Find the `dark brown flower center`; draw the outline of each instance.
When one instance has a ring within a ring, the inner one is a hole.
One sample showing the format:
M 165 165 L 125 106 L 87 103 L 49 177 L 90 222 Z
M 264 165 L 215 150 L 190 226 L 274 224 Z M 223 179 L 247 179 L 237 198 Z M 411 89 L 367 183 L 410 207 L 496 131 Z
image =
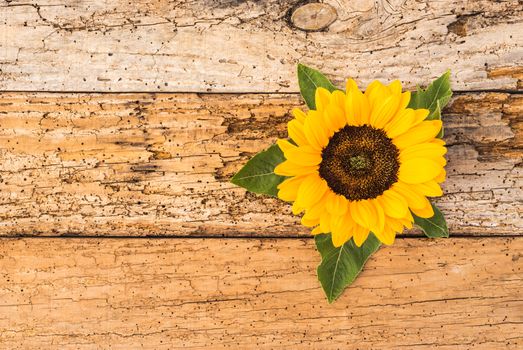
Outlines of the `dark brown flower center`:
M 320 176 L 326 180 L 332 191 L 343 196 L 352 201 L 375 198 L 391 187 L 398 180 L 399 160 L 399 151 L 384 131 L 367 125 L 361 126 L 346 126 L 334 134 L 322 152 L 322 160 L 319 170 Z

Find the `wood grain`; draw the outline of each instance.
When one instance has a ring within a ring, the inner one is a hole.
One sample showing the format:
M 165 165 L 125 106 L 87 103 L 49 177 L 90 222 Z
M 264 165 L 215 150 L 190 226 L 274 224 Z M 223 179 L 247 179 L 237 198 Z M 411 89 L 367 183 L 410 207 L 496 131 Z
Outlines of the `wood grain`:
M 273 236 L 308 235 L 308 230 L 300 225 L 287 204 L 275 199 L 250 194 L 229 183 L 229 179 L 251 156 L 272 144 L 277 137 L 285 137 L 289 110 L 302 103 L 299 95 L 279 94 L 218 95 L 174 94 L 85 94 L 1 93 L 0 101 L 0 235 L 202 235 Z M 445 197 L 436 201 L 447 216 L 452 234 L 519 234 L 523 232 L 522 214 L 523 184 L 521 173 L 523 138 L 523 96 L 499 93 L 459 94 L 445 112 L 446 140 L 449 146 L 448 161 L 448 180 L 444 186 Z
M 406 0 L 324 0 L 321 4 L 300 0 L 241 1 L 237 0 L 160 0 L 114 1 L 0 0 L 0 348 L 5 349 L 290 349 L 523 349 L 523 94 L 523 5 L 522 1 Z M 436 240 L 404 237 L 378 251 L 338 302 L 328 306 L 314 272 L 320 259 L 308 232 L 279 200 L 249 194 L 227 181 L 253 155 L 284 136 L 290 109 L 301 104 L 295 74 L 297 61 L 319 68 L 340 85 L 350 75 L 365 85 L 372 79 L 400 79 L 409 87 L 426 83 L 450 67 L 455 96 L 444 114 L 449 150 L 445 196 L 437 201 L 447 218 L 453 238 Z
M 405 349 L 520 349 L 523 344 L 523 278 L 523 238 L 443 239 L 399 239 L 394 246 L 383 248 L 373 256 L 360 276 L 335 304 L 327 305 L 314 272 L 319 260 L 311 239 L 40 239 L 0 239 L 0 342 L 5 349 L 87 349 L 100 348 L 123 349 L 231 348 L 242 349 L 300 349 Z
M 513 90 L 522 88 L 523 46 L 523 3 L 516 1 L 466 1 L 462 0 L 422 1 L 326 0 L 336 11 L 336 21 L 319 32 L 302 31 L 291 24 L 292 15 L 298 11 L 301 19 L 316 21 L 321 14 L 303 12 L 317 11 L 317 5 L 300 10 L 306 2 L 299 0 L 237 1 L 224 0 L 168 1 L 163 0 L 115 1 L 86 0 L 70 2 L 23 0 L 0 0 L 0 90 L 86 91 L 261 92 L 297 92 L 295 69 L 297 61 L 316 66 L 339 82 L 350 75 L 366 83 L 375 78 L 389 80 L 399 78 L 411 87 L 426 83 L 450 68 L 454 90 L 501 89 Z M 316 23 L 305 23 L 297 24 L 303 28 L 316 28 Z

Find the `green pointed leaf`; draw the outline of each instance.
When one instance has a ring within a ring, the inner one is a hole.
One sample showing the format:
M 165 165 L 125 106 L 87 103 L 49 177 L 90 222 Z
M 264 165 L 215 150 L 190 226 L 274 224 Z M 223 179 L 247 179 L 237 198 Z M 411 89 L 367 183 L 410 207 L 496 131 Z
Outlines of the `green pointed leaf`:
M 452 95 L 450 84 L 450 71 L 448 71 L 430 84 L 424 91 L 418 87 L 417 91 L 412 93 L 410 102 L 408 106 L 410 108 L 424 108 L 429 109 L 432 113 L 435 109 L 439 100 L 440 108 L 445 107 Z
M 426 119 L 427 120 L 441 120 L 441 110 L 440 103 L 441 102 L 437 101 L 435 110 L 428 115 Z M 443 125 L 440 131 L 437 136 L 438 138 L 442 138 L 444 135 L 444 128 Z
M 434 216 L 428 219 L 419 217 L 412 213 L 414 219 L 414 223 L 419 227 L 420 227 L 427 237 L 434 238 L 442 237 L 447 238 L 449 237 L 449 233 L 446 221 L 441 211 L 431 202 L 434 212 Z
M 305 101 L 309 109 L 313 110 L 316 108 L 315 103 L 315 93 L 317 88 L 321 87 L 325 88 L 331 92 L 337 89 L 323 74 L 316 70 L 306 66 L 302 64 L 298 64 L 297 70 L 298 76 L 298 81 L 300 89 L 301 94 Z
M 362 269 L 365 263 L 368 259 L 380 246 L 380 242 L 371 232 L 368 237 L 361 247 L 357 247 L 352 239 L 347 242 L 341 247 L 335 247 L 332 243 L 331 234 L 321 234 L 315 236 L 315 242 L 318 250 L 323 258 L 317 269 L 318 278 L 330 304 L 338 298 L 346 287 L 353 282 Z
M 434 111 L 430 112 L 428 116 L 427 115 L 426 120 L 441 120 L 441 106 L 439 101 L 436 101 L 436 105 L 434 109 Z
M 286 177 L 274 174 L 274 168 L 279 164 L 285 160 L 284 156 L 279 147 L 275 144 L 266 150 L 259 153 L 249 160 L 245 165 L 231 180 L 232 183 L 242 187 L 251 192 L 262 194 L 267 194 L 273 196 L 277 196 L 277 187 Z
M 423 90 L 418 87 L 416 91 L 411 94 L 411 99 L 408 108 L 418 109 L 423 108 L 430 110 L 429 116 L 425 119 L 430 120 L 441 120 L 441 111 L 448 103 L 452 95 L 452 91 L 450 85 L 450 71 L 448 71 L 430 84 L 427 89 Z M 443 135 L 443 128 L 437 136 L 441 138 Z

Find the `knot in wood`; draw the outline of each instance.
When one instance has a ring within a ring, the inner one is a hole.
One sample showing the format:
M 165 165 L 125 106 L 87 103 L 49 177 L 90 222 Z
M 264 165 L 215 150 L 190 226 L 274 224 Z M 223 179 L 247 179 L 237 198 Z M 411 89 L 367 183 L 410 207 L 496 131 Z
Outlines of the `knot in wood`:
M 334 7 L 328 4 L 320 3 L 308 3 L 294 9 L 291 16 L 291 21 L 292 25 L 299 29 L 306 31 L 320 31 L 326 28 L 334 22 L 337 18 L 337 13 Z

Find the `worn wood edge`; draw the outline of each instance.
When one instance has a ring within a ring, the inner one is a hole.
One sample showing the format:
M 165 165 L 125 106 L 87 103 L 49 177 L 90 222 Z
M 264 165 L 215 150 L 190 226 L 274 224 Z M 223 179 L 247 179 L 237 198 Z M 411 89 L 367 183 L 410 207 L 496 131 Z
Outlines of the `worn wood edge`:
M 452 69 L 455 90 L 501 89 L 520 90 L 522 86 L 523 39 L 522 6 L 519 2 L 463 1 L 456 0 L 411 2 L 399 1 L 382 3 L 373 1 L 327 0 L 324 6 L 332 6 L 336 13 L 336 20 L 321 32 L 311 33 L 294 28 L 289 22 L 288 13 L 306 4 L 297 0 L 252 2 L 164 1 L 137 1 L 115 5 L 96 1 L 64 4 L 33 1 L 0 1 L 0 20 L 2 51 L 0 58 L 0 90 L 102 91 L 298 92 L 295 74 L 296 62 L 302 62 L 319 68 L 341 85 L 346 77 L 354 77 L 367 85 L 374 78 L 387 80 L 400 79 L 410 87 L 426 84 L 447 69 Z
M 522 295 L 523 237 L 515 238 L 488 238 L 440 240 L 400 239 L 391 247 L 383 247 L 371 258 L 360 276 L 335 304 L 328 305 L 316 279 L 315 269 L 320 259 L 311 240 L 281 239 L 266 240 L 246 239 L 156 239 L 0 239 L 0 342 L 8 348 L 88 349 L 95 347 L 163 349 L 184 347 L 201 348 L 312 348 L 331 349 L 358 344 L 358 349 L 397 348 L 431 349 L 436 348 L 519 349 L 523 342 L 523 300 Z
M 309 233 L 291 214 L 288 206 L 275 199 L 249 194 L 229 183 L 228 179 L 254 154 L 267 147 L 278 137 L 286 137 L 285 122 L 290 119 L 289 111 L 302 103 L 297 94 L 220 95 L 216 94 L 110 94 L 0 93 L 0 235 L 98 235 L 135 236 L 139 235 L 284 236 L 303 236 Z M 448 180 L 444 187 L 446 196 L 436 201 L 448 218 L 452 235 L 522 234 L 521 207 L 522 122 L 523 95 L 498 93 L 456 95 L 444 113 L 447 142 L 449 146 Z

